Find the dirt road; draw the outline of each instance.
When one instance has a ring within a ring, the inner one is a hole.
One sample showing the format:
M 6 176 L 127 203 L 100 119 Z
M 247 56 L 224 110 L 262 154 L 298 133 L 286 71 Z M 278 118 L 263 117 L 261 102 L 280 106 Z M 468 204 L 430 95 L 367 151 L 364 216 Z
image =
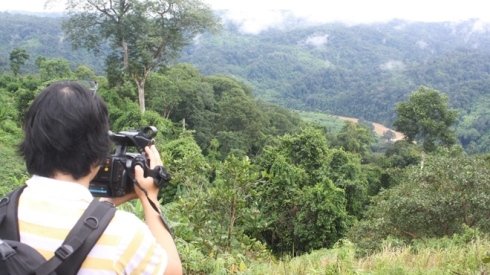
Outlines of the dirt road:
M 372 124 L 374 125 L 374 130 L 377 134 L 382 135 L 383 135 L 384 132 L 390 130 L 394 132 L 396 137 L 391 141 L 395 141 L 400 140 L 404 138 L 404 136 L 402 133 L 398 132 L 395 131 L 383 125 L 376 123 L 373 122 Z M 346 120 L 358 123 L 358 118 L 354 118 L 338 116 L 339 119 Z

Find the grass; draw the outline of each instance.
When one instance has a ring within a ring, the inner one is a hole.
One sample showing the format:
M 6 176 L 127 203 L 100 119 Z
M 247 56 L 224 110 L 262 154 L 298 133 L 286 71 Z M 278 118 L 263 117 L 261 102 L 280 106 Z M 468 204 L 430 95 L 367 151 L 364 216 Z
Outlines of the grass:
M 349 242 L 340 247 L 318 250 L 304 256 L 278 261 L 273 261 L 249 266 L 248 270 L 238 274 L 273 274 L 277 275 L 344 274 L 368 274 L 372 275 L 383 274 L 404 274 L 408 275 L 417 274 L 490 274 L 490 264 L 483 263 L 483 259 L 487 258 L 490 250 L 490 241 L 486 238 L 464 243 L 457 243 L 451 239 L 445 239 L 433 240 L 428 243 L 420 243 L 416 245 L 399 247 L 386 244 L 380 252 L 361 258 L 355 257 L 355 247 Z
M 341 129 L 345 122 L 346 121 L 342 120 L 336 116 L 321 113 L 313 112 L 298 111 L 298 112 L 303 120 L 308 122 L 315 123 L 321 125 L 326 126 L 329 131 L 333 133 L 338 133 Z

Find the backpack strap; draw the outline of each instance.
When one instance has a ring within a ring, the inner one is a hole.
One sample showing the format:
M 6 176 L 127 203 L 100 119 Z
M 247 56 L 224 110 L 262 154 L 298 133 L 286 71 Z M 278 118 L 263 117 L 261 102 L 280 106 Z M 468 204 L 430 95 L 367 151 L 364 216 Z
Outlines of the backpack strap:
M 83 262 L 112 219 L 117 209 L 111 204 L 107 202 L 101 202 L 94 199 L 69 233 L 60 247 L 55 252 L 54 256 L 37 270 L 35 274 L 49 274 L 55 270 L 60 274 L 76 274 L 80 268 Z M 23 186 L 13 191 L 0 200 L 0 239 L 7 239 L 16 241 L 20 241 L 20 235 L 18 225 L 18 204 L 20 196 L 27 185 Z
M 101 202 L 94 199 L 69 233 L 60 247 L 55 251 L 55 255 L 43 265 L 36 270 L 36 274 L 49 274 L 55 270 L 57 274 L 77 274 L 83 262 L 112 219 L 117 209 L 111 204 L 107 202 Z
M 27 185 L 23 185 L 22 187 L 16 189 L 0 200 L 0 239 L 7 239 L 16 241 L 20 241 L 20 237 L 18 225 L 18 206 L 19 198 L 23 191 Z

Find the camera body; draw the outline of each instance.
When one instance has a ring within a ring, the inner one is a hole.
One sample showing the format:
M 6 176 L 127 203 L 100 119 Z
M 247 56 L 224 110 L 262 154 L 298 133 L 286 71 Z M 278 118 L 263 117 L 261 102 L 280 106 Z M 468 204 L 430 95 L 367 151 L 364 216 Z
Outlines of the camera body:
M 111 132 L 109 134 L 116 147 L 115 153 L 110 155 L 106 159 L 101 165 L 98 172 L 89 185 L 89 190 L 94 197 L 120 197 L 126 194 L 134 191 L 133 175 L 135 166 L 140 165 L 143 169 L 146 175 L 149 169 L 149 161 L 144 150 L 145 147 L 154 144 L 154 138 L 158 132 L 155 126 L 145 126 L 140 131 L 136 130 L 124 131 L 115 134 Z M 127 147 L 136 147 L 139 153 L 127 153 Z

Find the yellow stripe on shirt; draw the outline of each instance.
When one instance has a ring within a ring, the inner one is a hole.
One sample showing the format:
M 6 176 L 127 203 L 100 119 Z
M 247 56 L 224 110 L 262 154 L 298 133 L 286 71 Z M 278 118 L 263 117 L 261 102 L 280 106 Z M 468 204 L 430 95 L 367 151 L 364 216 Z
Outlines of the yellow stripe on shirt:
M 110 269 L 113 265 L 113 261 L 108 259 L 104 259 L 89 257 L 87 257 L 83 263 L 81 267 L 81 268 L 97 270 L 110 270 L 109 267 Z
M 57 240 L 64 240 L 65 238 L 68 234 L 70 230 L 68 229 L 58 228 L 45 226 L 21 220 L 19 220 L 19 231 L 23 233 L 40 236 L 44 237 L 42 238 L 47 238 Z
M 19 231 L 27 234 L 41 236 L 44 238 L 47 238 L 55 240 L 63 241 L 71 230 L 59 228 L 50 227 L 42 225 L 27 222 L 19 220 Z M 115 246 L 119 245 L 121 238 L 122 237 L 118 236 L 107 234 L 103 234 L 96 243 L 99 245 Z
M 117 262 L 116 267 L 116 271 L 122 273 L 123 273 L 124 269 L 129 262 L 129 258 L 130 259 L 135 255 L 137 250 L 139 249 L 142 242 L 145 236 L 141 230 L 138 230 L 128 245 L 126 249 Z
M 156 249 L 155 245 L 152 245 L 146 254 L 144 258 L 145 259 L 139 267 L 135 269 L 131 272 L 131 275 L 138 275 L 142 274 L 143 271 L 147 269 L 150 262 L 153 254 L 155 253 Z
M 27 182 L 28 186 L 24 191 L 19 200 L 19 228 L 21 241 L 33 247 L 46 259 L 53 257 L 55 251 L 61 244 L 92 199 L 88 190 L 80 187 L 77 183 L 64 182 L 35 176 Z M 95 245 L 82 265 L 80 273 L 88 275 L 109 274 L 125 274 L 131 272 L 138 274 L 152 274 L 162 271 L 167 261 L 167 255 L 161 246 L 157 244 L 148 227 L 133 214 L 118 210 L 102 236 Z
M 109 259 L 106 259 L 96 258 L 88 256 L 83 263 L 81 267 L 82 268 L 96 270 L 112 270 L 110 269 L 113 265 L 113 260 Z M 54 255 L 53 251 L 40 249 L 35 249 L 47 260 L 48 260 L 54 256 Z

